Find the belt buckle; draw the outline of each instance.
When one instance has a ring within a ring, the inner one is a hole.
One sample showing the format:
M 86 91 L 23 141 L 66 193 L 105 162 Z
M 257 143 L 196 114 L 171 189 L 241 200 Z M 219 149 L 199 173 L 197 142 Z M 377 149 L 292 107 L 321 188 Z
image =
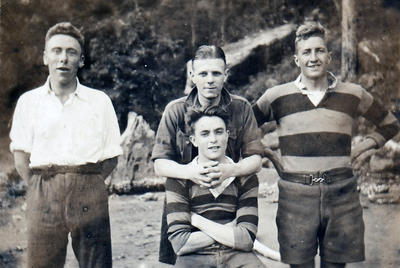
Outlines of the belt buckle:
M 327 182 L 327 178 L 328 179 L 326 174 L 324 173 L 320 174 L 317 174 L 319 175 L 315 176 L 312 174 L 309 175 L 310 179 L 311 179 L 310 184 L 311 185 L 313 185 L 315 183 L 323 183 Z

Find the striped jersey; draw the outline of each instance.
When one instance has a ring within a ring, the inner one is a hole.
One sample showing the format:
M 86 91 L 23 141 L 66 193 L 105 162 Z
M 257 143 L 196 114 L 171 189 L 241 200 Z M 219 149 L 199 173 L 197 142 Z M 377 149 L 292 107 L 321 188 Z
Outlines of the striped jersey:
M 235 249 L 240 249 L 245 250 L 249 244 L 252 245 L 256 237 L 258 222 L 258 203 L 257 199 L 258 193 L 258 177 L 254 175 L 236 178 L 216 199 L 207 188 L 201 187 L 188 180 L 184 180 L 168 178 L 165 185 L 166 191 L 166 208 L 168 228 L 168 235 L 175 252 L 178 252 L 185 244 L 191 233 L 199 230 L 191 225 L 191 211 L 208 219 L 221 224 L 225 224 L 236 219 L 236 227 L 234 227 L 234 233 Z M 207 251 L 207 247 L 203 250 Z
M 290 172 L 310 172 L 323 171 L 335 168 L 346 167 L 351 167 L 350 159 L 353 124 L 358 117 L 363 116 L 377 127 L 367 136 L 374 139 L 378 146 L 382 146 L 385 142 L 398 133 L 399 129 L 397 120 L 392 113 L 387 111 L 361 86 L 351 83 L 338 82 L 333 76 L 334 82 L 327 90 L 323 98 L 317 105 L 313 104 L 303 89 L 298 86 L 298 80 L 273 87 L 267 90 L 254 105 L 253 109 L 259 126 L 267 122 L 276 121 L 281 153 L 281 162 L 285 171 Z

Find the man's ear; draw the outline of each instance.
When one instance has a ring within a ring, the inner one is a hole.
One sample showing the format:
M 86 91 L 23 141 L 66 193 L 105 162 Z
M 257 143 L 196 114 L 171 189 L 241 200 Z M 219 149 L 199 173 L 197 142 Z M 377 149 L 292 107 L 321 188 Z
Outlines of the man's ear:
M 297 56 L 298 55 L 295 55 L 293 56 L 295 64 L 299 67 L 300 67 L 299 64 L 299 60 Z
M 85 58 L 84 55 L 81 55 L 79 62 L 79 68 L 82 68 L 84 66 L 84 62 Z
M 46 67 L 48 64 L 48 62 L 46 50 L 44 50 L 43 53 L 43 62 Z
M 332 58 L 332 52 L 328 52 L 328 61 L 329 59 L 328 64 L 331 62 Z
M 196 141 L 195 137 L 193 136 L 195 135 L 191 135 L 190 134 L 189 139 L 194 146 L 197 147 L 198 147 Z
M 227 68 L 226 67 L 224 74 L 224 83 L 228 81 L 227 80 L 229 76 L 229 70 L 231 69 Z

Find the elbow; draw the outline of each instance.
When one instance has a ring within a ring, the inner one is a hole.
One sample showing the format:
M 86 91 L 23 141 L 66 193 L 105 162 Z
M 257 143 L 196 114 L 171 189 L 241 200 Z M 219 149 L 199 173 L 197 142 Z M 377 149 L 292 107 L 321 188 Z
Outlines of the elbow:
M 256 164 L 257 166 L 256 173 L 260 171 L 261 171 L 262 167 L 262 157 L 260 155 L 256 155 Z
M 240 243 L 236 244 L 234 248 L 242 251 L 248 252 L 252 251 L 253 247 L 253 241 L 241 241 Z
M 156 159 L 154 162 L 154 171 L 157 176 L 163 176 L 162 171 L 161 165 L 160 161 L 163 161 L 160 159 Z

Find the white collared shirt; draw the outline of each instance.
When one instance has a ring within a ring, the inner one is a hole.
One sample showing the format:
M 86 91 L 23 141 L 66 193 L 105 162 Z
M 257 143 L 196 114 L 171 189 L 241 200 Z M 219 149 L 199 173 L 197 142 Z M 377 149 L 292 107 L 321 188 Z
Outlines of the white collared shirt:
M 116 115 L 110 99 L 106 94 L 101 91 L 92 89 L 82 85 L 77 80 L 77 87 L 75 92 L 71 93 L 67 101 L 63 104 L 49 87 L 49 77 L 44 85 L 23 94 L 19 99 L 14 113 L 12 126 L 10 134 L 11 142 L 10 151 L 20 150 L 30 154 L 30 166 L 34 167 L 53 164 L 58 165 L 81 165 L 87 163 L 94 163 L 120 155 L 122 151 L 120 144 L 120 133 Z
M 318 106 L 318 105 L 321 101 L 325 95 L 326 91 L 332 88 L 335 88 L 337 83 L 337 78 L 330 72 L 328 72 L 328 87 L 327 89 L 315 91 L 316 90 L 308 90 L 305 85 L 301 82 L 301 73 L 294 82 L 295 85 L 300 89 L 301 93 L 307 96 L 314 105 L 314 106 Z

